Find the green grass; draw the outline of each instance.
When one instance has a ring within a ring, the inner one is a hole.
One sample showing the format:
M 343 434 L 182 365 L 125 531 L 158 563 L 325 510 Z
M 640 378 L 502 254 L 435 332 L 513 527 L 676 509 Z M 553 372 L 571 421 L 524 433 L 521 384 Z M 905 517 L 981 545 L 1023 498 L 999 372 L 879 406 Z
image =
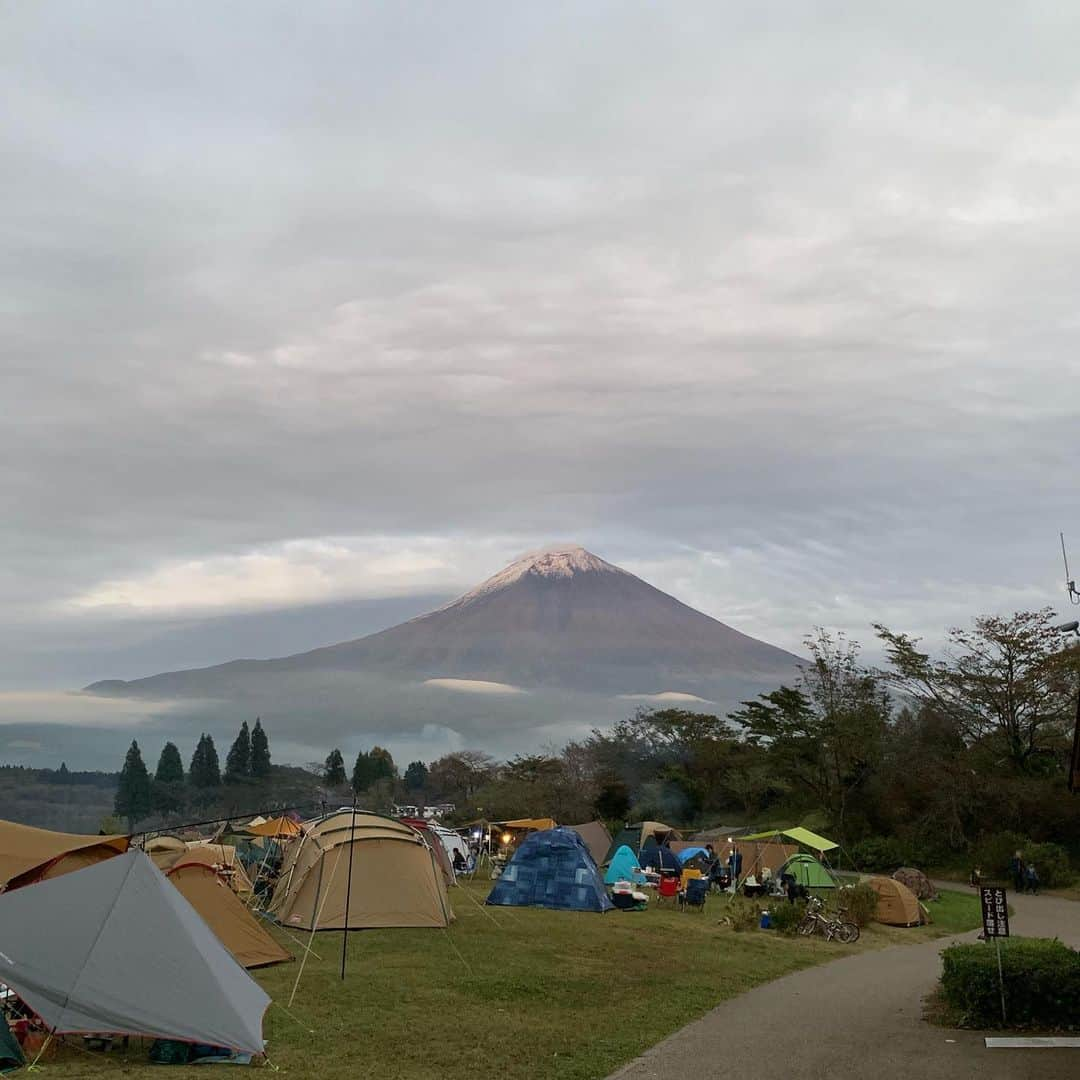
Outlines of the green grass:
M 350 933 L 347 981 L 339 980 L 341 934 L 317 934 L 292 1007 L 284 1010 L 299 971 L 299 961 L 254 973 L 274 999 L 265 1017 L 269 1059 L 285 1074 L 330 1080 L 376 1075 L 382 1080 L 467 1080 L 497 1073 L 502 1080 L 597 1080 L 725 999 L 784 974 L 849 953 L 926 937 L 979 924 L 976 899 L 950 893 L 933 908 L 948 917 L 918 931 L 869 927 L 856 947 L 753 931 L 738 933 L 718 924 L 725 901 L 711 897 L 703 915 L 654 906 L 641 913 L 596 914 L 480 907 L 491 883 L 479 881 L 451 891 L 457 919 L 449 931 L 395 930 Z M 159 1076 L 157 1067 L 146 1064 L 146 1045 L 134 1040 L 127 1054 L 92 1055 L 64 1045 L 46 1061 L 52 1077 Z M 173 1068 L 167 1075 L 207 1077 L 205 1067 Z M 283 938 L 294 952 L 302 947 Z
M 925 902 L 934 921 L 933 928 L 942 935 L 964 932 L 981 926 L 981 909 L 978 894 L 972 890 L 965 892 L 940 890 L 938 900 Z

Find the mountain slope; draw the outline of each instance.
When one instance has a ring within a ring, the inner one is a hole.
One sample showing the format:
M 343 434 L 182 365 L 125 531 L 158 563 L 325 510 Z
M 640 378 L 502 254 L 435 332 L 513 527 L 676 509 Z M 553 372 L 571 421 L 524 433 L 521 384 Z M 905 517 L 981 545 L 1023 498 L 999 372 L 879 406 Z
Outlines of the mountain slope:
M 564 545 L 528 554 L 443 608 L 367 637 L 283 658 L 265 661 L 243 660 L 208 668 L 165 673 L 140 680 L 98 682 L 86 689 L 94 693 L 121 696 L 178 697 L 258 696 L 258 686 L 266 676 L 303 675 L 308 686 L 313 676 L 325 672 L 329 694 L 337 673 L 366 673 L 413 682 L 434 679 L 481 680 L 528 688 L 555 688 L 604 693 L 643 694 L 677 690 L 711 699 L 729 697 L 734 685 L 773 685 L 794 675 L 798 657 L 736 631 L 575 545 Z

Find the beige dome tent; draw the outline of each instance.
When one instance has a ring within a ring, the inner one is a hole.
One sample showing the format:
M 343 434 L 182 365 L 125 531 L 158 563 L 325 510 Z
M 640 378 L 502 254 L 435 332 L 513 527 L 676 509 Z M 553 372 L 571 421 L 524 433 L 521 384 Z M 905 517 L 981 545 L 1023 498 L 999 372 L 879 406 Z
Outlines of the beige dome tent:
M 344 810 L 334 813 L 311 825 L 288 849 L 269 909 L 283 925 L 310 930 L 400 927 L 446 927 L 453 917 L 443 877 L 430 850 L 416 831 L 404 823 L 369 812 Z M 351 888 L 349 884 L 350 852 L 352 859 Z
M 248 896 L 253 892 L 252 884 L 234 846 L 206 841 L 186 842 L 174 836 L 162 835 L 146 841 L 144 849 L 158 867 L 166 873 L 178 865 L 198 863 L 216 870 L 237 894 Z
M 211 866 L 196 862 L 182 862 L 165 873 L 168 879 L 195 909 L 225 947 L 244 968 L 253 968 L 281 962 L 292 959 L 291 954 L 282 947 L 256 919 L 230 887 Z
M 879 896 L 874 915 L 875 920 L 886 925 L 909 927 L 921 925 L 925 921 L 917 898 L 911 890 L 901 882 L 888 877 L 871 877 L 867 882 Z

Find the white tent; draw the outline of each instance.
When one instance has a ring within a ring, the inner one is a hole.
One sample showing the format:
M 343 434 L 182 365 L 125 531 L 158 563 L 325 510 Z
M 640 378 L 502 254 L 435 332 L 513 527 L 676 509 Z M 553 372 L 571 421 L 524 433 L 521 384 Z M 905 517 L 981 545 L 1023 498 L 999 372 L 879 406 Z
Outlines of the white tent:
M 54 1033 L 108 1033 L 141 1035 L 213 1045 L 253 1053 L 263 1053 L 262 1018 L 270 999 L 229 953 L 180 892 L 171 885 L 144 852 L 134 850 L 75 872 L 0 896 L 0 981 L 11 987 Z
M 452 864 L 454 860 L 455 851 L 460 851 L 462 858 L 467 863 L 470 858 L 470 851 L 466 840 L 459 834 L 443 826 L 434 823 L 429 826 L 438 836 L 442 843 Z

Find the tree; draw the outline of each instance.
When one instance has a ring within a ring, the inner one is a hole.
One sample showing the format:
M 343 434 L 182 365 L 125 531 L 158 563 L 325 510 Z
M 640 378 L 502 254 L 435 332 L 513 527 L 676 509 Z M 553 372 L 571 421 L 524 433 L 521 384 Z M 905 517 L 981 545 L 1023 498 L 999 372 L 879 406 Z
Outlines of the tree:
M 397 776 L 397 768 L 389 751 L 375 745 L 369 753 L 369 757 L 373 774 L 375 780 L 394 780 Z
M 219 762 L 215 745 L 211 736 L 204 733 L 200 737 L 189 768 L 189 779 L 192 786 L 203 789 L 219 786 L 221 782 Z
M 368 753 L 364 751 L 360 751 L 357 756 L 351 776 L 351 786 L 354 793 L 359 794 L 367 789 L 375 780 L 372 762 Z
M 421 761 L 412 761 L 407 767 L 404 776 L 404 783 L 407 790 L 412 791 L 421 791 L 426 787 L 428 778 L 428 770 L 425 764 Z
M 114 802 L 114 810 L 116 814 L 127 819 L 129 830 L 133 829 L 134 823 L 148 815 L 152 808 L 152 796 L 150 779 L 137 742 L 133 740 L 124 761 Z
M 65 762 L 62 761 L 57 774 L 57 782 L 63 784 L 70 782 L 70 774 Z
M 880 759 L 890 714 L 889 701 L 879 676 L 858 666 L 858 645 L 820 630 L 805 643 L 813 662 L 803 669 L 797 688 L 784 686 L 753 701 L 743 701 L 743 708 L 729 715 L 746 729 L 748 743 L 767 749 L 769 762 L 793 788 L 810 791 L 844 839 L 850 799 L 855 791 L 868 780 Z
M 879 638 L 884 642 L 891 670 L 884 675 L 894 687 L 918 701 L 928 703 L 957 723 L 967 744 L 981 744 L 992 749 L 997 762 L 1016 774 L 1032 774 L 1053 769 L 1056 750 L 1063 739 L 1075 707 L 1075 678 L 1080 659 L 1076 649 L 1062 649 L 1060 635 L 1053 627 L 1053 612 L 1049 608 L 1033 612 L 1018 612 L 1008 618 L 988 615 L 975 619 L 973 629 L 954 628 L 949 631 L 943 659 L 935 660 L 918 648 L 919 640 L 875 624 Z
M 340 749 L 334 748 L 326 758 L 323 773 L 323 779 L 328 786 L 337 788 L 345 785 L 347 778 L 344 762 Z
M 237 736 L 227 754 L 224 777 L 225 783 L 233 783 L 247 779 L 251 774 L 252 741 L 247 722 L 243 720 Z
M 629 787 L 620 780 L 612 778 L 602 784 L 594 802 L 594 807 L 597 814 L 601 819 L 611 822 L 625 822 L 631 804 Z
M 171 741 L 167 741 L 160 754 L 155 773 L 155 780 L 161 783 L 182 783 L 184 776 L 182 762 L 178 748 Z
M 257 717 L 251 736 L 250 772 L 253 777 L 259 779 L 264 779 L 270 775 L 271 769 L 271 759 L 268 738 L 261 724 L 261 719 Z
M 429 766 L 429 788 L 443 796 L 455 800 L 465 800 L 471 797 L 480 786 L 492 778 L 496 772 L 494 759 L 482 751 L 464 750 L 445 755 Z

